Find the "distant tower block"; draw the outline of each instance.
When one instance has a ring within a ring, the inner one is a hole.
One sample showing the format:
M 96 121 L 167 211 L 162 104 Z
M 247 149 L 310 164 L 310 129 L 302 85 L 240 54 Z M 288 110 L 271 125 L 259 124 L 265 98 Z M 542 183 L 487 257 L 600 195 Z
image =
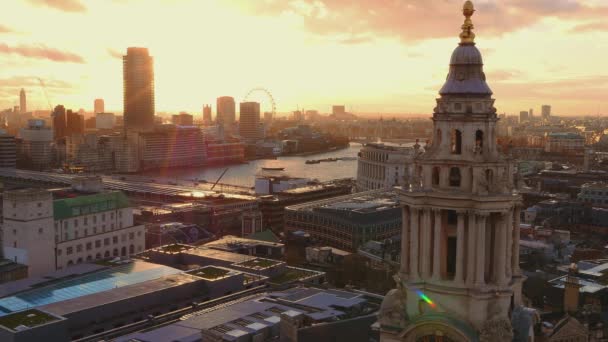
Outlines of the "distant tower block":
M 27 111 L 27 107 L 26 94 L 24 89 L 21 89 L 20 92 L 20 113 L 26 113 Z
M 204 105 L 203 110 L 203 123 L 206 125 L 210 125 L 212 122 L 212 109 L 210 105 Z
M 262 222 L 262 216 L 261 212 L 256 211 L 254 212 L 247 212 L 243 213 L 242 218 L 242 237 L 246 237 L 253 234 L 263 231 Z
M 153 57 L 149 55 L 147 48 L 128 47 L 127 51 L 127 55 L 123 56 L 123 101 L 124 127 L 125 131 L 150 131 L 154 128 L 155 112 L 155 99 L 154 80 Z
M 95 99 L 94 102 L 94 114 L 103 113 L 105 112 L 105 107 L 104 100 L 102 99 Z

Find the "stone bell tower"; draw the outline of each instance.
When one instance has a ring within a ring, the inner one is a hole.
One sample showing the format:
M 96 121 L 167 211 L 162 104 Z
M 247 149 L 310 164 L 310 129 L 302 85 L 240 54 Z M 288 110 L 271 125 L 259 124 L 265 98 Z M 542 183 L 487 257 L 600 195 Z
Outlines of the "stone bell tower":
M 513 185 L 513 165 L 511 159 L 498 151 L 496 132 L 497 117 L 491 90 L 486 82 L 481 54 L 476 47 L 471 18 L 475 11 L 472 1 L 466 1 L 463 8 L 465 19 L 460 36 L 460 43 L 452 53 L 447 81 L 440 90 L 433 116 L 434 128 L 432 143 L 415 159 L 409 185 L 403 188 L 400 194 L 403 210 L 401 269 L 396 276 L 397 288 L 386 296 L 379 318 L 382 341 L 511 341 L 513 337 L 510 319 L 510 310 L 521 305 L 521 286 L 522 278 L 519 268 L 519 241 L 520 199 Z

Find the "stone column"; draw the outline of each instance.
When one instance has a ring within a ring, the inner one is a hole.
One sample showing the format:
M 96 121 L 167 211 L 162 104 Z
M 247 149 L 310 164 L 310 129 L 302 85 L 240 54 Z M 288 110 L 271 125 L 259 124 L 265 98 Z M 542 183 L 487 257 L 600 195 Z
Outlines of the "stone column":
M 497 284 L 502 285 L 505 283 L 506 275 L 506 251 L 507 247 L 506 234 L 506 214 L 501 212 L 498 218 L 498 222 L 496 222 L 495 238 L 494 242 L 495 250 L 495 266 L 494 264 L 495 279 Z
M 421 249 L 421 275 L 427 280 L 430 276 L 430 271 L 431 263 L 430 265 L 431 255 L 431 212 L 430 208 L 424 208 L 423 211 L 423 216 L 421 228 L 421 233 L 422 237 L 421 240 L 422 244 Z
M 465 218 L 466 212 L 460 211 L 456 214 L 458 215 L 457 222 L 457 240 L 456 267 L 454 280 L 459 283 L 462 283 L 464 280 L 463 276 L 464 262 L 464 254 L 465 222 Z
M 514 217 L 513 238 L 512 267 L 512 271 L 514 275 L 520 275 L 519 261 L 520 253 L 519 249 L 520 241 L 520 222 L 521 206 L 517 205 L 514 209 Z
M 486 247 L 485 243 L 486 241 L 485 237 L 486 231 L 486 221 L 488 214 L 484 213 L 477 213 L 477 244 L 475 248 L 476 253 L 476 257 L 475 285 L 480 286 L 485 285 L 485 253 Z
M 504 218 L 506 222 L 506 233 L 505 231 L 506 239 L 506 259 L 505 263 L 506 269 L 506 279 L 509 283 L 512 276 L 512 259 L 513 245 L 512 247 L 513 241 L 513 211 L 509 210 Z
M 409 244 L 410 226 L 409 207 L 405 206 L 402 209 L 402 224 L 401 247 L 401 274 L 408 274 L 409 264 L 409 253 L 411 252 Z
M 420 210 L 418 208 L 414 208 L 410 207 L 410 221 L 411 245 L 409 258 L 410 262 L 410 275 L 412 279 L 419 279 L 419 274 L 418 260 L 419 252 L 419 214 Z
M 473 284 L 474 282 L 476 262 L 475 257 L 477 232 L 476 219 L 476 215 L 474 211 L 468 211 L 468 225 L 466 234 L 467 236 L 467 259 L 466 278 L 465 280 L 467 284 Z
M 432 276 L 433 280 L 441 280 L 441 240 L 442 234 L 441 209 L 433 209 L 434 217 L 434 226 L 433 261 L 433 269 Z

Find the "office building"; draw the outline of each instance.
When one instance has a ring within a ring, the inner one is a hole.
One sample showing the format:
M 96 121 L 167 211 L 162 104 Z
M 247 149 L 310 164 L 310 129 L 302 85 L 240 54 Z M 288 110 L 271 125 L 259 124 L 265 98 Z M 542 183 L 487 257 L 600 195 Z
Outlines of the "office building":
M 216 139 L 206 136 L 205 139 L 206 161 L 208 165 L 221 164 L 241 163 L 245 161 L 245 147 L 243 143 L 235 139 L 230 139 L 224 140 L 220 139 Z
M 269 229 L 278 234 L 283 233 L 285 220 L 285 209 L 286 207 L 308 202 L 317 201 L 322 199 L 350 194 L 352 190 L 352 184 L 349 182 L 333 181 L 330 182 L 288 189 L 279 192 L 272 195 L 260 196 L 260 202 L 259 206 L 263 219 L 263 225 L 265 229 Z
M 152 130 L 154 125 L 155 107 L 154 75 L 153 64 L 153 59 L 149 54 L 147 48 L 141 48 L 131 47 L 127 49 L 127 55 L 123 56 L 123 79 L 124 123 L 125 131 L 148 131 Z
M 529 121 L 529 113 L 526 111 L 520 111 L 519 118 L 519 123 L 524 123 Z
M 542 119 L 545 120 L 549 120 L 551 115 L 551 106 L 549 105 L 544 105 L 541 107 Z
M 27 107 L 26 94 L 24 89 L 22 88 L 20 91 L 20 113 L 26 113 L 27 111 Z
M 513 161 L 500 153 L 495 133 L 497 118 L 492 91 L 486 82 L 481 53 L 476 47 L 471 17 L 475 11 L 471 1 L 466 1 L 462 10 L 466 19 L 462 27 L 461 42 L 452 54 L 448 76 L 439 94 L 433 116 L 433 144 L 413 162 L 414 173 L 408 185 L 399 192 L 402 216 L 400 269 L 394 278 L 398 286 L 385 296 L 379 317 L 380 341 L 494 341 L 498 342 L 529 341 L 533 333 L 531 310 L 524 309 L 521 288 L 524 278 L 519 268 L 519 225 L 521 209 L 521 199 L 513 187 Z M 511 324 L 512 317 L 520 316 L 520 324 Z M 515 333 L 524 336 L 514 340 Z
M 340 116 L 345 114 L 346 113 L 345 106 L 343 105 L 335 105 L 333 106 L 332 107 L 332 114 L 335 116 Z
M 327 290 L 301 286 L 278 291 L 258 294 L 242 300 L 194 313 L 185 319 L 175 323 L 131 334 L 118 338 L 115 342 L 140 341 L 154 342 L 175 341 L 318 341 L 332 339 L 355 342 L 366 342 L 369 338 L 376 313 L 379 308 L 376 298 L 344 290 Z
M 95 99 L 94 102 L 94 114 L 103 113 L 105 112 L 105 107 L 104 100 L 102 99 Z
M 84 134 L 84 116 L 71 110 L 67 110 L 66 115 L 66 136 L 76 135 L 77 134 Z
M 287 235 L 300 231 L 309 234 L 312 239 L 325 245 L 353 252 L 361 245 L 371 240 L 384 240 L 400 233 L 402 219 L 401 210 L 395 192 L 382 189 L 326 199 L 285 207 L 285 231 Z
M 99 112 L 95 114 L 95 128 L 100 129 L 113 129 L 116 123 L 116 118 L 114 114 L 110 113 Z
M 228 128 L 234 124 L 236 120 L 236 109 L 234 97 L 224 96 L 217 98 L 216 104 L 216 120 L 218 124 L 222 124 L 224 127 Z
M 272 112 L 264 112 L 263 121 L 267 124 L 273 123 L 272 122 L 274 118 Z
M 240 104 L 240 109 L 239 132 L 240 136 L 244 139 L 250 141 L 255 141 L 263 137 L 259 133 L 260 115 L 260 104 L 256 102 L 244 102 Z
M 602 182 L 591 182 L 582 185 L 580 193 L 578 195 L 578 199 L 583 202 L 587 203 L 592 206 L 599 206 L 604 207 L 608 206 L 608 183 Z
M 86 172 L 112 172 L 115 168 L 114 152 L 115 152 L 111 137 L 106 135 L 99 135 L 95 133 L 87 133 L 68 136 L 65 140 L 65 159 L 67 166 L 80 169 Z
M 127 257 L 144 249 L 144 226 L 133 225 L 133 214 L 127 198 L 121 191 L 103 191 L 100 177 L 76 177 L 71 188 L 50 190 L 42 189 L 23 189 L 4 192 L 3 209 L 2 241 L 6 258 L 28 266 L 30 276 L 39 276 L 77 264 L 115 257 Z
M 243 212 L 241 218 L 242 222 L 241 233 L 241 237 L 246 237 L 250 235 L 262 232 L 264 230 L 263 226 L 262 213 L 258 211 L 252 211 L 250 212 Z
M 357 190 L 364 191 L 378 189 L 387 189 L 396 186 L 400 186 L 404 185 L 410 172 L 410 168 L 415 154 L 414 148 L 410 147 L 393 146 L 385 144 L 373 143 L 369 143 L 364 145 L 359 153 L 357 172 Z
M 15 168 L 16 166 L 17 152 L 16 141 L 14 136 L 9 135 L 5 133 L 0 133 L 0 168 Z
M 182 113 L 176 115 L 172 115 L 172 124 L 182 126 L 193 126 L 194 123 L 193 116 L 184 112 L 180 112 Z
M 52 115 L 54 139 L 59 140 L 67 136 L 67 124 L 66 111 L 64 105 L 57 105 L 54 109 Z
M 178 167 L 185 167 L 200 166 L 205 163 L 206 156 L 204 138 L 202 132 L 198 127 L 190 126 L 163 125 L 156 127 L 152 132 L 139 133 L 139 140 L 137 143 L 139 150 L 139 166 L 140 170 L 160 169 Z
M 210 125 L 212 122 L 212 109 L 210 105 L 204 105 L 203 110 L 203 124 L 206 125 Z
M 45 125 L 44 121 L 40 119 L 33 119 L 28 121 L 28 126 L 20 130 L 20 136 L 22 140 L 20 153 L 26 165 L 32 168 L 40 169 L 49 168 L 53 157 L 52 150 L 53 134 L 53 130 Z
M 546 135 L 545 148 L 545 152 L 551 153 L 570 154 L 583 155 L 585 147 L 585 138 L 577 133 L 550 133 Z

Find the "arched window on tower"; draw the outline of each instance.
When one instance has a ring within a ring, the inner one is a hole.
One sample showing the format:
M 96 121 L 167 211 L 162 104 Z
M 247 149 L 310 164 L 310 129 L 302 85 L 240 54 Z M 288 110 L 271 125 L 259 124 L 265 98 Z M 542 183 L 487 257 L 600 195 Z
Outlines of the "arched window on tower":
M 451 153 L 454 154 L 461 154 L 462 148 L 462 134 L 460 130 L 454 129 L 452 130 L 451 139 Z
M 450 176 L 449 178 L 450 186 L 455 187 L 460 187 L 461 183 L 461 176 L 460 169 L 457 167 L 452 167 L 450 170 Z
M 433 167 L 432 172 L 432 185 L 434 186 L 438 186 L 440 183 L 440 171 L 439 167 Z
M 475 144 L 476 150 L 478 150 L 481 154 L 483 151 L 484 134 L 482 130 L 478 130 L 476 131 L 475 140 Z

